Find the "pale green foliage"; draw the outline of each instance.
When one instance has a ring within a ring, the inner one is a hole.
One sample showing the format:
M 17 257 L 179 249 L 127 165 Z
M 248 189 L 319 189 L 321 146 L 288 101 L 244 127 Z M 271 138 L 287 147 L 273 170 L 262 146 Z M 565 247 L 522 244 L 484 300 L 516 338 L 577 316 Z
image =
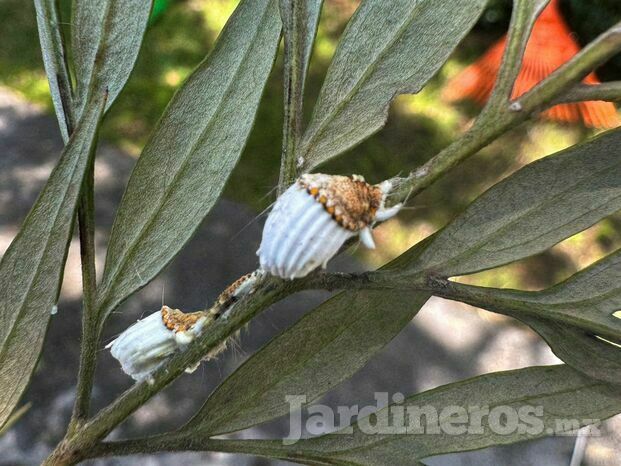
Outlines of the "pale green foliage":
M 388 2 L 364 1 L 351 20 L 341 40 L 329 69 L 310 122 L 299 149 L 299 156 L 304 159 L 303 171 L 307 171 L 362 141 L 384 125 L 391 100 L 398 94 L 418 92 L 437 71 L 480 15 L 485 5 L 485 0 L 459 0 L 455 1 L 435 0 L 399 0 Z
M 556 421 L 565 418 L 590 419 L 602 419 L 617 413 L 621 404 L 621 395 L 617 389 L 594 381 L 575 372 L 567 366 L 536 367 L 489 374 L 447 385 L 409 397 L 403 402 L 403 407 L 434 406 L 440 413 L 445 406 L 480 407 L 485 406 L 491 409 L 497 406 L 513 407 L 517 410 L 525 406 L 543 406 L 543 416 L 538 418 L 543 426 L 536 426 L 528 433 L 498 434 L 485 426 L 482 433 L 414 435 L 392 434 L 366 435 L 354 424 L 354 434 L 333 434 L 299 442 L 291 446 L 286 446 L 277 441 L 255 441 L 250 447 L 263 455 L 315 465 L 329 464 L 379 466 L 391 464 L 408 465 L 417 465 L 419 459 L 435 455 L 478 449 L 494 445 L 502 445 L 544 436 L 551 432 L 562 433 Z
M 137 162 L 117 214 L 110 239 L 105 269 L 99 296 L 99 312 L 106 315 L 129 295 L 148 283 L 179 251 L 214 205 L 241 153 L 253 123 L 257 107 L 274 58 L 280 34 L 277 0 L 257 0 L 242 3 L 231 17 L 212 52 L 176 93 Z
M 0 264 L 0 353 L 0 426 L 7 420 L 26 386 L 37 362 L 52 309 L 58 299 L 63 270 L 82 182 L 94 151 L 94 141 L 105 101 L 105 95 L 97 95 L 64 150 L 59 161 L 23 224 L 18 235 L 4 255 Z

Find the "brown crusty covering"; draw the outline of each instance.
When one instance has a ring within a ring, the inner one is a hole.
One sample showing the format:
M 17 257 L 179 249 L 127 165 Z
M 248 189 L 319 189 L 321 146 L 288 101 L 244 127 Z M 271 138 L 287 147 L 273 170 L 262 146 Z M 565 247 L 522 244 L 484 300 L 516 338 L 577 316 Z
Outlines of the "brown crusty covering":
M 205 316 L 205 313 L 201 311 L 190 313 L 185 313 L 178 309 L 173 309 L 167 306 L 163 306 L 161 310 L 162 320 L 165 326 L 170 330 L 176 333 L 181 331 L 182 332 L 186 331 L 192 328 L 200 318 Z
M 355 175 L 351 177 L 334 175 L 314 174 L 305 174 L 299 178 L 298 183 L 312 196 L 323 205 L 325 209 L 339 225 L 351 231 L 358 231 L 366 227 L 374 222 L 376 213 L 381 206 L 383 194 L 379 187 L 367 183 L 362 176 Z
M 219 296 L 216 302 L 221 305 L 226 305 L 230 303 L 234 300 L 234 295 L 236 291 L 244 282 L 250 278 L 252 274 L 251 273 L 244 275 L 228 286 Z

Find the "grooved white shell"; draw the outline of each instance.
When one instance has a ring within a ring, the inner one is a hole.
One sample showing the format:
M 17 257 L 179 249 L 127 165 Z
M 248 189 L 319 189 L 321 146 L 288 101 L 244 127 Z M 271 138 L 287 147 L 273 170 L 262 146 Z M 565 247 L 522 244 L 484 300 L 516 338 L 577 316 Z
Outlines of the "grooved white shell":
M 147 380 L 154 371 L 169 357 L 179 349 L 191 342 L 203 327 L 205 319 L 199 319 L 191 329 L 184 331 L 174 331 L 167 328 L 162 319 L 162 312 L 158 311 L 132 325 L 105 347 L 111 350 L 111 355 L 120 362 L 123 371 L 137 381 Z
M 265 224 L 260 248 L 258 252 L 262 269 L 276 276 L 290 279 L 303 277 L 319 266 L 324 266 L 338 251 L 347 239 L 358 234 L 340 226 L 324 208 L 322 204 L 318 203 L 299 183 L 295 183 L 278 198 Z

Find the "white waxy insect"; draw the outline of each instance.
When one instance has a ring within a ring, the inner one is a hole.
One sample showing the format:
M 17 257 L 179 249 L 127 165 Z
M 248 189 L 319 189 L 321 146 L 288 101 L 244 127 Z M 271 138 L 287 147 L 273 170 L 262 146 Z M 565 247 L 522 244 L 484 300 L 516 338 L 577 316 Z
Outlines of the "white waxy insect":
M 278 198 L 265 224 L 261 245 L 257 253 L 260 259 L 261 268 L 273 275 L 289 279 L 303 277 L 320 266 L 325 267 L 328 262 L 349 238 L 359 235 L 361 242 L 370 249 L 374 248 L 372 229 L 374 222 L 385 220 L 397 214 L 402 204 L 387 208 L 383 204 L 392 186 L 389 180 L 377 185 L 367 184 L 362 177 L 355 175 L 351 177 L 320 174 L 304 174 Z
M 172 309 L 167 306 L 132 325 L 114 340 L 106 346 L 120 363 L 123 371 L 137 381 L 151 380 L 151 374 L 176 352 L 184 348 L 194 340 L 202 331 L 207 324 L 223 315 L 224 319 L 236 301 L 253 292 L 257 281 L 262 276 L 258 270 L 240 278 L 228 287 L 218 298 L 215 305 L 208 311 L 185 313 L 177 309 Z M 226 348 L 226 341 L 206 355 L 203 359 L 210 359 L 216 356 Z M 192 372 L 198 367 L 198 363 L 186 369 L 186 372 Z
M 208 319 L 205 312 L 185 313 L 177 309 L 173 309 L 163 305 L 162 309 L 135 323 L 105 347 L 110 349 L 112 356 L 119 361 L 124 372 L 132 377 L 135 381 L 149 380 L 152 373 L 169 357 L 177 351 L 188 345 L 201 331 Z

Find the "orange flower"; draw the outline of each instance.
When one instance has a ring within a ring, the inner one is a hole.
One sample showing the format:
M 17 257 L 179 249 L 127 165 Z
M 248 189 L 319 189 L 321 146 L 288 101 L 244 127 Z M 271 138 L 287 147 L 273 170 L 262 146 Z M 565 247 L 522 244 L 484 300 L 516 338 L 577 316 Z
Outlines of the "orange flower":
M 521 96 L 579 52 L 580 48 L 560 13 L 559 0 L 552 0 L 534 24 L 533 30 L 525 51 L 522 68 L 516 81 L 512 94 L 513 99 Z M 506 43 L 506 35 L 497 42 L 477 61 L 468 67 L 449 82 L 443 93 L 443 97 L 450 101 L 470 98 L 481 104 L 485 103 L 491 92 L 500 66 Z M 619 117 L 613 104 L 609 102 L 599 101 L 582 102 L 558 105 L 542 113 L 547 119 L 564 122 L 583 122 L 587 127 L 610 128 L 619 125 Z M 587 84 L 596 84 L 600 82 L 593 72 L 582 81 Z

